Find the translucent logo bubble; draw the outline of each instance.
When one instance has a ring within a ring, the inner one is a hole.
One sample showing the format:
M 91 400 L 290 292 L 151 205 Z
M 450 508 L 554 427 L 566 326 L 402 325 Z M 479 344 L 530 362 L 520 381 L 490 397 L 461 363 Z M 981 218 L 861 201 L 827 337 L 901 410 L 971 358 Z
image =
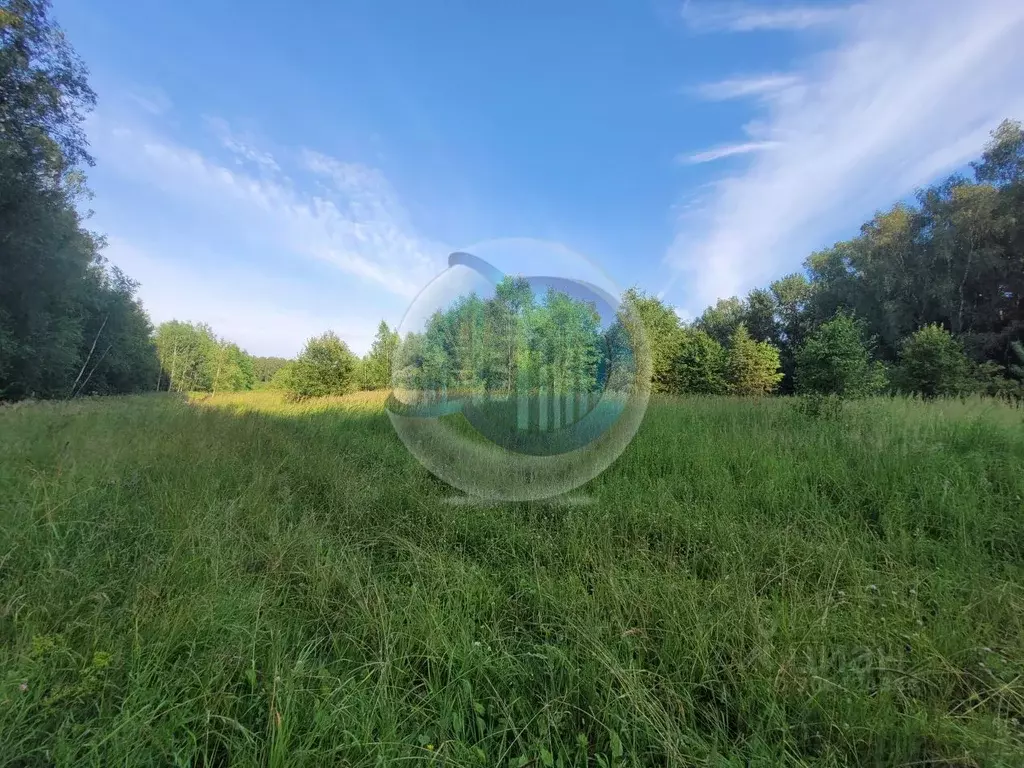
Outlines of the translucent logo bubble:
M 466 494 L 486 500 L 536 500 L 567 493 L 597 476 L 619 456 L 638 430 L 649 400 L 651 364 L 643 328 L 612 282 L 593 263 L 560 245 L 532 239 L 488 241 L 450 255 L 448 268 L 427 285 L 410 306 L 399 327 L 388 412 L 395 429 L 411 453 L 433 474 Z

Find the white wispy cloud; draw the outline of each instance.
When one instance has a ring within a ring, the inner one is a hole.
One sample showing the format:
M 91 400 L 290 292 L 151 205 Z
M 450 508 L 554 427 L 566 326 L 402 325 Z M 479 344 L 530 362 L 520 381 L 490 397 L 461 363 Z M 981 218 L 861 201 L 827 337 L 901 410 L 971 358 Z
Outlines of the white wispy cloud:
M 361 163 L 343 161 L 305 148 L 300 155 L 301 162 L 306 169 L 330 181 L 334 189 L 346 197 L 354 217 L 364 222 L 388 222 L 391 226 L 409 227 L 405 213 L 391 184 L 380 170 Z
M 333 194 L 313 193 L 297 185 L 279 169 L 277 161 L 270 156 L 259 164 L 263 172 L 257 176 L 149 131 L 124 125 L 111 128 L 111 136 L 116 132 L 116 150 L 104 159 L 123 173 L 149 183 L 201 210 L 205 216 L 216 215 L 222 226 L 234 229 L 240 237 L 272 245 L 294 258 L 310 258 L 324 261 L 350 274 L 376 284 L 390 292 L 407 297 L 413 296 L 432 275 L 434 266 L 443 262 L 444 249 L 418 236 L 407 225 L 400 207 L 372 173 L 350 179 L 347 185 L 334 184 Z M 102 137 L 97 151 L 104 149 Z
M 734 78 L 699 85 L 693 90 L 702 99 L 717 101 L 740 98 L 759 97 L 768 97 L 796 86 L 800 83 L 800 79 L 797 75 L 773 73 L 748 77 Z
M 682 14 L 684 21 L 696 31 L 729 31 L 738 32 L 800 30 L 841 22 L 849 15 L 853 6 L 824 4 L 802 4 L 796 5 L 714 2 L 704 0 L 683 3 Z
M 280 166 L 270 153 L 257 149 L 248 137 L 243 137 L 234 132 L 226 120 L 218 117 L 206 117 L 206 123 L 220 141 L 223 147 L 234 155 L 238 164 L 250 163 L 254 166 L 272 174 L 280 172 Z
M 773 149 L 780 145 L 777 141 L 752 141 L 747 142 L 722 145 L 703 151 L 678 157 L 678 161 L 692 164 L 705 163 L 733 156 L 746 154 Z
M 103 203 L 104 230 L 112 237 L 107 257 L 142 282 L 141 297 L 157 321 L 173 318 L 210 322 L 217 333 L 244 344 L 256 354 L 295 354 L 308 336 L 333 328 L 358 351 L 365 349 L 381 316 L 395 322 L 408 302 L 444 266 L 448 248 L 421 235 L 411 223 L 388 179 L 377 169 L 302 148 L 269 153 L 250 137 L 234 134 L 227 122 L 213 118 L 205 121 L 223 149 L 219 154 L 185 145 L 148 123 L 100 114 L 89 119 L 90 140 L 105 173 L 116 175 L 120 183 L 146 190 L 150 214 L 162 222 L 177 220 L 175 249 L 155 235 L 124 235 L 132 220 L 145 212 L 138 201 L 111 216 L 109 200 Z M 335 288 L 296 282 L 290 301 L 271 287 L 299 270 L 322 270 L 325 265 L 340 275 Z M 244 273 L 254 258 L 259 260 L 257 271 L 266 278 L 259 291 L 241 289 L 235 277 Z M 184 263 L 182 252 L 195 262 L 195 252 L 210 252 L 211 267 L 220 260 L 235 265 L 219 273 Z M 317 306 L 302 307 L 301 294 L 317 294 Z M 338 315 L 332 305 L 348 306 L 352 313 Z
M 991 131 L 1002 118 L 1024 116 L 1024 80 L 1012 74 L 1024 70 L 1024 4 L 1016 0 L 900 0 L 874 0 L 857 5 L 836 21 L 834 41 L 796 73 L 802 84 L 785 98 L 766 101 L 749 131 L 775 146 L 771 152 L 757 152 L 743 170 L 720 183 L 698 220 L 688 216 L 665 257 L 688 287 L 688 308 L 697 312 L 717 298 L 743 292 L 798 267 L 807 254 L 914 189 L 960 167 L 979 153 Z M 750 15 L 728 27 L 743 30 L 755 23 Z M 790 16 L 793 27 L 808 24 L 813 14 L 797 24 L 798 14 Z M 772 26 L 762 18 L 760 29 Z

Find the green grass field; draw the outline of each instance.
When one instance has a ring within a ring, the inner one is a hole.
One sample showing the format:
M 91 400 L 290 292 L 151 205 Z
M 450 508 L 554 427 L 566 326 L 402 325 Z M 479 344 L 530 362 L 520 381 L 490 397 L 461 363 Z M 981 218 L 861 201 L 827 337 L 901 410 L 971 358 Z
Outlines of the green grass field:
M 876 400 L 849 405 L 837 418 L 811 418 L 785 400 L 691 399 L 653 402 L 636 440 L 609 470 L 579 491 L 594 503 L 461 505 L 407 453 L 387 420 L 381 395 L 362 395 L 309 405 L 286 405 L 270 392 L 186 401 L 163 395 L 0 408 L 0 765 L 537 766 L 832 765 L 1024 765 L 1024 411 L 988 402 Z

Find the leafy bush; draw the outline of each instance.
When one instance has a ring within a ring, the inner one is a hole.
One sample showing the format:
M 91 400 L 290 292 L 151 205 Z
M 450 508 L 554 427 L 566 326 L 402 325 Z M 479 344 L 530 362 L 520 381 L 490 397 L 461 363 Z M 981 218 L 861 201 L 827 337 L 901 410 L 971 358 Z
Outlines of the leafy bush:
M 964 353 L 961 342 L 938 324 L 932 324 L 923 327 L 902 342 L 900 350 L 900 360 L 896 373 L 896 382 L 899 389 L 920 394 L 926 398 L 955 395 L 973 388 L 969 376 L 970 362 Z
M 689 393 L 716 395 L 726 393 L 728 386 L 726 378 L 727 353 L 724 347 L 714 338 L 703 330 L 679 329 L 679 345 L 671 361 L 667 377 L 668 391 L 676 394 Z
M 267 384 L 267 389 L 273 390 L 288 391 L 291 389 L 291 380 L 296 361 L 288 361 L 287 363 L 276 370 Z
M 875 394 L 885 388 L 885 372 L 880 363 L 872 363 L 870 350 L 864 339 L 863 325 L 846 313 L 840 312 L 813 332 L 796 353 L 795 381 L 797 392 L 802 393 L 834 394 L 839 397 L 859 397 Z
M 974 391 L 980 394 L 1001 399 L 1014 400 L 1024 399 L 1024 382 L 1006 376 L 1007 370 L 997 363 L 990 361 L 985 361 L 975 367 L 973 373 Z
M 1009 373 L 1024 384 L 1024 344 L 1018 341 L 1013 341 L 1010 345 L 1012 352 L 1018 363 L 1009 365 Z
M 341 395 L 352 391 L 356 385 L 356 369 L 357 359 L 344 342 L 333 332 L 329 332 L 309 340 L 296 361 L 279 370 L 280 382 L 291 397 L 295 399 Z
M 780 369 L 779 349 L 769 343 L 756 341 L 750 336 L 745 324 L 741 323 L 732 334 L 728 351 L 726 368 L 729 390 L 733 394 L 749 396 L 759 396 L 773 392 L 783 377 Z

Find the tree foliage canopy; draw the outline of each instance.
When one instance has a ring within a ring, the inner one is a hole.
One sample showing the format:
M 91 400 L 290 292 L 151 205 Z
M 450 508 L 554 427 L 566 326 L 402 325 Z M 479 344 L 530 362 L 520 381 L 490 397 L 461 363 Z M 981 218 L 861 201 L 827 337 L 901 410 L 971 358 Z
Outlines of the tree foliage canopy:
M 679 336 L 680 342 L 671 361 L 669 385 L 666 391 L 674 393 L 690 393 L 712 395 L 726 394 L 729 387 L 727 377 L 727 351 L 718 341 L 703 330 L 686 328 L 681 330 Z
M 154 335 L 161 366 L 160 386 L 170 391 L 235 391 L 252 389 L 257 381 L 254 360 L 234 343 L 218 338 L 208 325 L 174 321 L 170 321 L 160 325 Z
M 358 359 L 335 333 L 329 331 L 308 341 L 296 361 L 281 370 L 284 387 L 296 399 L 342 395 L 354 390 L 356 386 L 356 370 Z
M 496 288 L 493 296 L 485 299 L 473 294 L 461 297 L 429 318 L 423 331 L 409 334 L 401 341 L 395 356 L 396 380 L 402 388 L 413 391 L 469 395 L 498 394 L 508 396 L 522 392 L 589 392 L 597 390 L 607 373 L 609 359 L 607 339 L 601 330 L 601 319 L 594 305 L 550 288 L 538 297 L 525 279 L 506 277 Z
M 884 371 L 877 364 L 872 362 L 869 346 L 865 341 L 862 324 L 845 312 L 839 312 L 835 317 L 814 330 L 796 352 L 795 361 L 795 389 L 801 393 L 835 394 L 844 397 L 857 397 L 875 394 L 885 387 Z
M 96 100 L 87 83 L 87 71 L 48 14 L 49 4 L 41 0 L 6 0 L 0 4 L 0 270 L 0 399 L 34 397 L 67 397 L 75 394 L 132 392 L 153 388 L 157 376 L 155 352 L 150 341 L 151 325 L 136 297 L 137 284 L 115 268 L 108 268 L 100 253 L 103 240 L 86 230 L 75 204 L 86 196 L 81 166 L 91 164 L 81 122 Z
M 381 320 L 375 337 L 370 350 L 362 361 L 360 368 L 360 376 L 362 388 L 371 390 L 387 388 L 391 386 L 393 367 L 393 359 L 399 345 L 399 337 L 397 331 L 391 329 L 385 321 Z
M 913 333 L 900 347 L 897 381 L 899 386 L 907 391 L 916 392 L 927 398 L 958 394 L 968 387 L 969 360 L 964 354 L 960 341 L 938 324 L 930 324 Z
M 1004 396 L 1021 396 L 1024 391 L 1013 378 L 1021 363 L 1014 350 L 1024 341 L 1024 130 L 1018 122 L 1003 121 L 973 167 L 974 179 L 957 175 L 921 190 L 913 204 L 900 203 L 866 221 L 858 236 L 809 255 L 803 272 L 786 276 L 741 298 L 724 298 L 705 310 L 692 325 L 724 348 L 731 348 L 736 330 L 743 324 L 752 340 L 776 347 L 783 375 L 781 392 L 808 391 L 845 395 L 875 391 L 886 386 L 885 368 L 893 367 L 893 386 L 923 395 L 967 389 Z M 655 390 L 670 392 L 707 392 L 707 376 L 694 380 L 684 372 L 692 370 L 693 348 L 671 323 L 671 309 L 645 296 L 641 314 L 651 342 Z M 954 369 L 941 376 L 923 373 L 924 343 Z M 941 347 L 935 328 L 944 329 L 956 343 Z M 958 344 L 960 356 L 950 352 Z
M 782 378 L 778 349 L 769 343 L 756 341 L 750 335 L 744 323 L 740 323 L 732 333 L 726 361 L 728 388 L 730 393 L 745 396 L 761 396 L 773 392 Z

